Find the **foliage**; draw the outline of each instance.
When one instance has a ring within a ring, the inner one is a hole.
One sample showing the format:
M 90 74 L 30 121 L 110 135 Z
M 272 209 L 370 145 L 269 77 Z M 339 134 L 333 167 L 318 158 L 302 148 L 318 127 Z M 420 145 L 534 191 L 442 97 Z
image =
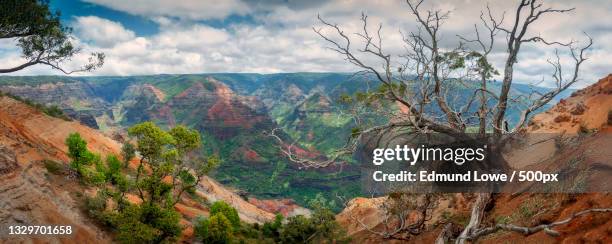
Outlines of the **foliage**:
M 77 133 L 72 133 L 66 138 L 65 143 L 68 148 L 68 155 L 71 159 L 71 167 L 76 170 L 80 174 L 80 170 L 82 165 L 87 165 L 91 163 L 93 155 L 87 148 L 87 142 Z
M 210 219 L 203 218 L 199 219 L 195 226 L 195 233 L 200 239 L 206 243 L 228 243 L 234 238 L 233 233 L 240 231 L 241 224 L 237 210 L 226 203 L 222 201 L 217 201 L 210 206 Z
M 127 168 L 129 165 L 130 160 L 134 158 L 135 156 L 136 149 L 134 145 L 133 144 L 129 142 L 125 142 L 122 146 L 121 153 L 122 157 L 124 160 L 124 168 Z
M 280 231 L 280 240 L 284 243 L 344 243 L 349 241 L 349 240 L 345 232 L 335 220 L 335 215 L 330 209 L 316 205 L 313 214 L 309 219 L 300 215 L 288 218 L 286 223 Z
M 218 213 L 213 215 L 208 219 L 201 219 L 196 226 L 195 231 L 196 235 L 201 238 L 204 243 L 212 243 L 217 244 L 228 243 L 232 240 L 233 228 L 232 224 L 224 214 Z
M 114 185 L 125 184 L 124 181 L 126 181 L 125 177 L 121 172 L 122 164 L 120 160 L 115 156 L 113 155 L 109 155 L 106 159 L 106 166 L 100 165 L 97 170 L 98 172 L 102 172 L 104 174 L 105 182 L 109 182 Z
M 277 214 L 273 222 L 267 222 L 260 228 L 254 228 L 261 231 L 262 239 L 271 240 L 277 243 L 345 243 L 349 241 L 344 231 L 335 220 L 335 216 L 333 212 L 322 204 L 313 205 L 314 211 L 311 217 L 300 215 L 289 217 L 283 224 L 283 215 Z M 315 202 L 326 202 L 324 201 L 312 201 Z
M 310 220 L 302 215 L 298 215 L 287 219 L 287 224 L 284 225 L 280 233 L 280 239 L 282 243 L 306 243 L 312 240 L 312 236 L 317 232 Z
M 172 242 L 181 234 L 182 229 L 179 223 L 180 215 L 173 207 L 181 198 L 183 192 L 193 190 L 200 180 L 202 176 L 217 166 L 220 162 L 219 158 L 215 156 L 192 159 L 193 151 L 199 148 L 201 143 L 199 132 L 178 125 L 167 132 L 149 121 L 130 128 L 127 132 L 136 140 L 137 145 L 133 150 L 124 146 L 122 154 L 133 157 L 137 152 L 141 157 L 140 163 L 135 176 L 129 176 L 121 172 L 126 163 L 121 161 L 115 155 L 108 155 L 103 162 L 100 156 L 87 151 L 87 144 L 78 133 L 70 134 L 66 141 L 72 161 L 79 174 L 86 182 L 103 187 L 96 197 L 86 199 L 86 206 L 91 216 L 102 223 L 116 230 L 117 234 L 117 240 L 123 243 L 149 243 Z M 236 227 L 240 224 L 236 210 L 226 205 L 217 204 L 214 211 L 217 215 L 230 216 L 232 221 L 237 222 Z M 128 193 L 137 194 L 142 202 L 138 204 L 129 203 L 124 195 Z M 224 220 L 215 220 L 213 228 L 217 232 L 223 225 L 219 222 Z M 107 206 L 108 199 L 115 203 Z M 228 225 L 232 228 L 233 222 L 228 221 Z M 110 184 L 115 187 L 105 187 Z
M 213 203 L 210 208 L 210 214 L 211 216 L 215 215 L 220 214 L 224 215 L 231 224 L 234 229 L 237 230 L 240 226 L 240 221 L 237 210 L 226 203 L 222 201 L 218 201 L 214 203 Z
M 72 71 L 65 71 L 60 67 L 61 63 L 68 61 L 81 50 L 73 45 L 71 34 L 72 30 L 61 23 L 59 11 L 53 12 L 49 9 L 49 0 L 3 0 L 0 5 L 0 39 L 16 39 L 17 45 L 22 50 L 22 57 L 27 61 L 20 65 L 10 68 L 4 68 L 0 69 L 0 73 L 8 73 L 17 71 L 33 65 L 41 64 L 50 66 L 65 73 L 72 73 Z M 85 64 L 79 71 L 91 71 L 102 66 L 104 59 L 104 54 L 100 53 L 92 53 L 89 63 Z
M 284 216 L 280 214 L 276 214 L 274 222 L 265 222 L 262 228 L 263 235 L 272 238 L 277 241 L 280 241 L 280 232 L 282 225 L 283 217 Z

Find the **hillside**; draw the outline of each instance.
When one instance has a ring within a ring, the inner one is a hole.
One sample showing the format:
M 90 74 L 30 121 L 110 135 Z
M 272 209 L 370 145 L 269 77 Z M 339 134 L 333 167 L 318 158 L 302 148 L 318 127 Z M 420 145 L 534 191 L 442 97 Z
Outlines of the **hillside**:
M 556 172 L 567 178 L 571 185 L 562 186 L 551 193 L 522 193 L 510 194 L 506 193 L 494 194 L 492 202 L 486 209 L 483 225 L 491 226 L 497 223 L 510 223 L 522 226 L 533 226 L 563 220 L 582 210 L 593 208 L 612 208 L 609 180 L 612 176 L 612 151 L 607 150 L 612 143 L 612 74 L 590 86 L 575 92 L 569 97 L 561 100 L 547 111 L 535 116 L 523 132 L 503 155 L 513 169 L 543 170 L 547 172 Z M 612 242 L 611 228 L 612 222 L 612 213 L 584 215 L 575 219 L 568 224 L 554 228 L 561 233 L 557 238 L 542 232 L 526 236 L 518 233 L 501 231 L 480 239 L 479 243 L 606 243 Z M 379 198 L 357 198 L 348 202 L 346 208 L 335 218 L 345 227 L 355 243 L 377 243 L 385 240 L 380 236 L 366 229 L 365 226 L 375 231 L 384 231 L 385 213 L 383 205 L 389 199 L 385 197 Z M 426 229 L 419 235 L 401 235 L 406 240 L 387 240 L 391 243 L 403 243 L 434 242 L 439 234 L 447 223 L 462 227 L 466 225 L 470 215 L 469 194 L 451 194 L 448 200 L 443 200 L 433 211 L 433 217 L 426 222 Z M 450 230 L 456 237 L 461 229 L 456 228 Z M 569 193 L 554 193 L 562 190 Z M 410 222 L 410 214 L 405 221 Z M 392 221 L 391 226 L 398 223 Z
M 34 108 L 3 95 L 0 99 L 0 183 L 0 227 L 6 230 L 8 225 L 71 225 L 75 234 L 67 237 L 55 236 L 50 239 L 46 237 L 39 237 L 11 240 L 71 243 L 109 243 L 113 237 L 105 230 L 99 228 L 85 213 L 83 206 L 84 197 L 95 193 L 96 189 L 82 185 L 67 169 L 68 165 L 67 148 L 63 143 L 69 133 L 78 132 L 86 140 L 91 151 L 102 154 L 119 154 L 122 145 L 98 131 L 76 122 L 71 122 L 47 116 Z M 205 178 L 194 193 L 201 198 L 211 202 L 222 200 L 236 208 L 242 221 L 249 223 L 261 223 L 272 220 L 275 216 L 272 211 L 268 212 L 248 202 L 231 190 L 226 188 L 210 178 Z M 182 225 L 187 229 L 184 233 L 184 238 L 189 238 L 192 233 L 190 229 L 191 223 L 196 217 L 208 215 L 207 206 L 189 197 L 185 196 L 175 208 L 183 215 Z M 292 216 L 295 211 L 306 215 L 309 211 L 291 204 L 284 203 L 290 210 L 284 213 Z M 0 235 L 0 240 L 6 238 Z
M 1 97 L 0 102 L 0 163 L 2 167 L 0 194 L 0 224 L 4 230 L 10 225 L 44 225 L 71 225 L 75 232 L 75 236 L 66 238 L 54 237 L 58 241 L 69 243 L 83 243 L 88 242 L 109 243 L 111 239 L 104 231 L 100 229 L 80 210 L 78 193 L 83 191 L 77 182 L 67 179 L 68 176 L 54 176 L 46 171 L 43 160 L 67 161 L 66 148 L 63 144 L 65 137 L 71 132 L 77 131 L 91 142 L 91 150 L 108 153 L 118 152 L 119 144 L 76 122 L 69 122 L 49 117 L 21 103 L 7 97 Z M 38 240 L 43 242 L 52 241 L 46 238 Z
M 163 126 L 183 124 L 199 130 L 203 137 L 205 153 L 215 153 L 220 155 L 224 163 L 213 175 L 219 182 L 245 191 L 248 195 L 260 198 L 289 198 L 304 206 L 318 194 L 333 200 L 338 193 L 350 198 L 359 195 L 359 187 L 350 183 L 360 175 L 359 170 L 352 165 L 344 166 L 340 172 L 337 168 L 305 171 L 290 163 L 279 153 L 278 146 L 264 134 L 275 128 L 281 128 L 280 134 L 288 143 L 294 141 L 308 154 L 322 156 L 343 145 L 355 125 L 346 105 L 339 103 L 339 97 L 343 94 L 353 94 L 375 85 L 367 82 L 368 78 L 342 73 L 326 73 L 246 74 L 213 74 L 128 76 L 124 77 L 70 77 L 60 76 L 0 77 L 0 90 L 47 105 L 58 105 L 71 117 L 92 128 L 98 128 L 113 138 L 121 139 L 130 125 L 149 120 Z M 533 88 L 543 92 L 547 89 L 517 84 L 511 93 L 515 96 L 527 93 Z M 469 90 L 464 88 L 452 90 L 456 97 Z M 518 117 L 515 109 L 509 108 L 510 119 Z M 499 83 L 491 82 L 491 90 L 499 89 Z

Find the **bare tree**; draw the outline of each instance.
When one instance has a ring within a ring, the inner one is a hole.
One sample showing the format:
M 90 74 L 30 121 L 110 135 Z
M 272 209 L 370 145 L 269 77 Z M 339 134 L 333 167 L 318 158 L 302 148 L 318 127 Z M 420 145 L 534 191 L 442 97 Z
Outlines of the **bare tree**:
M 527 227 L 510 224 L 497 224 L 491 227 L 487 227 L 475 229 L 473 232 L 465 236 L 461 236 L 457 239 L 457 243 L 463 243 L 467 240 L 471 241 L 475 241 L 479 238 L 486 235 L 494 233 L 501 230 L 517 232 L 526 235 L 528 235 L 543 231 L 549 235 L 554 236 L 559 236 L 560 233 L 552 229 L 554 227 L 567 224 L 576 218 L 585 215 L 595 213 L 608 213 L 612 212 L 612 208 L 594 208 L 577 212 L 566 218 L 549 224 L 543 224 L 532 227 Z
M 438 206 L 438 199 L 443 196 L 439 194 L 427 194 L 405 193 L 393 193 L 386 197 L 381 203 L 379 208 L 382 212 L 383 216 L 381 223 L 377 223 L 373 226 L 370 226 L 357 216 L 352 215 L 348 212 L 348 217 L 357 224 L 364 230 L 370 233 L 381 237 L 385 239 L 392 239 L 405 240 L 409 239 L 401 235 L 408 233 L 411 235 L 417 235 L 421 233 L 425 230 L 425 223 L 431 219 L 433 210 Z M 413 220 L 409 221 L 409 217 L 412 212 L 416 213 Z M 348 202 L 341 198 L 347 207 Z M 383 225 L 379 228 L 376 228 L 379 224 Z
M 391 104 L 397 104 L 401 112 L 385 110 L 388 119 L 386 124 L 370 126 L 353 132 L 345 145 L 326 160 L 304 159 L 296 155 L 292 149 L 295 145 L 286 143 L 272 131 L 272 136 L 283 146 L 282 151 L 290 160 L 304 167 L 327 167 L 346 155 L 352 154 L 365 137 L 374 137 L 406 131 L 410 133 L 439 133 L 458 139 L 469 139 L 468 127 L 477 127 L 479 135 L 484 137 L 487 132 L 493 132 L 492 141 L 501 146 L 524 127 L 532 113 L 548 103 L 556 96 L 578 81 L 581 64 L 586 60 L 585 53 L 592 45 L 592 40 L 585 32 L 588 42 L 581 47 L 575 40 L 567 43 L 547 40 L 540 36 L 529 36 L 529 29 L 545 15 L 570 12 L 574 8 L 564 9 L 545 8 L 540 0 L 521 0 L 515 11 L 512 22 L 506 24 L 504 20 L 505 13 L 496 18 L 488 5 L 480 16 L 480 25 L 474 25 L 473 37 L 460 36 L 456 47 L 449 48 L 441 45 L 441 28 L 450 15 L 448 11 L 423 9 L 424 0 L 406 0 L 410 13 L 415 17 L 417 30 L 403 35 L 406 52 L 400 55 L 392 55 L 384 50 L 381 23 L 372 32 L 365 14 L 361 16 L 361 30 L 353 34 L 346 33 L 341 27 L 318 16 L 321 27 L 312 29 L 329 44 L 329 48 L 341 55 L 350 63 L 361 69 L 360 73 L 368 74 L 380 83 L 380 89 L 366 95 Z M 538 44 L 555 47 L 555 58 L 548 60 L 553 68 L 553 78 L 557 87 L 545 93 L 533 92 L 526 97 L 511 97 L 514 70 L 523 44 Z M 480 229 L 480 223 L 484 215 L 484 208 L 491 198 L 490 193 L 478 193 L 474 202 L 470 222 L 456 241 L 461 242 L 487 232 Z M 506 56 L 501 74 L 489 60 L 489 56 L 494 50 L 496 42 L 505 42 Z M 449 93 L 458 86 L 473 91 L 467 102 L 459 106 L 450 100 Z M 521 108 L 519 121 L 510 129 L 507 112 L 512 102 Z M 561 50 L 565 50 L 574 61 L 569 75 L 565 75 L 560 59 Z M 501 89 L 497 91 L 489 89 L 486 83 L 498 74 L 502 77 Z M 474 80 L 478 80 L 477 86 L 468 86 Z M 514 229 L 507 226 L 500 226 L 495 229 Z M 471 106 L 477 106 L 475 114 Z M 382 235 L 390 236 L 391 232 Z
M 362 138 L 361 134 L 374 133 L 389 133 L 404 129 L 408 129 L 416 133 L 440 133 L 459 139 L 470 139 L 466 130 L 470 127 L 478 127 L 478 133 L 483 136 L 489 131 L 493 131 L 497 141 L 504 142 L 526 125 L 527 120 L 533 112 L 550 102 L 553 98 L 579 80 L 580 65 L 586 60 L 585 53 L 592 45 L 592 39 L 588 36 L 588 43 L 582 47 L 577 47 L 577 42 L 564 43 L 546 40 L 541 36 L 526 37 L 529 27 L 544 15 L 554 13 L 565 13 L 574 9 L 559 9 L 545 8 L 536 0 L 522 0 L 516 10 L 516 17 L 509 28 L 504 25 L 504 16 L 496 18 L 488 6 L 480 15 L 481 25 L 487 33 L 483 35 L 476 24 L 474 29 L 475 37 L 471 38 L 461 36 L 456 48 L 443 48 L 440 43 L 441 27 L 449 17 L 449 12 L 440 10 L 422 10 L 423 1 L 409 1 L 406 2 L 411 12 L 416 18 L 417 31 L 403 35 L 406 52 L 395 57 L 383 49 L 382 24 L 378 24 L 374 32 L 370 31 L 367 15 L 361 14 L 362 29 L 353 35 L 346 33 L 340 26 L 331 23 L 319 16 L 322 27 L 313 29 L 318 35 L 330 44 L 329 49 L 341 54 L 350 63 L 361 69 L 360 73 L 369 75 L 381 84 L 380 89 L 367 95 L 373 98 L 387 101 L 392 104 L 397 104 L 405 111 L 401 113 L 389 112 L 388 107 L 384 110 L 389 119 L 387 124 L 369 126 L 354 132 L 343 148 L 339 149 L 327 160 L 302 159 L 294 154 L 294 143 L 286 143 L 279 137 L 275 137 L 282 145 L 291 145 L 282 152 L 292 161 L 300 164 L 304 167 L 325 167 L 331 165 L 343 156 L 352 154 Z M 541 43 L 547 46 L 556 46 L 567 49 L 574 62 L 569 78 L 565 75 L 559 57 L 560 51 L 556 50 L 555 58 L 548 61 L 554 69 L 553 76 L 556 85 L 555 89 L 543 94 L 534 91 L 527 97 L 511 97 L 510 89 L 513 81 L 514 66 L 517 62 L 520 49 L 524 43 Z M 507 54 L 502 76 L 501 91 L 494 91 L 487 87 L 487 81 L 499 73 L 488 58 L 494 48 L 494 43 L 501 39 L 506 42 Z M 458 87 L 474 90 L 467 103 L 460 107 L 449 98 L 449 92 Z M 520 120 L 510 130 L 507 120 L 507 111 L 510 101 L 522 106 Z M 479 80 L 479 86 L 472 88 L 466 83 L 472 80 Z M 465 44 L 476 44 L 476 48 L 470 50 Z M 478 106 L 476 113 L 472 113 L 474 105 Z M 355 38 L 361 45 L 355 48 Z M 367 62 L 375 59 L 379 62 Z M 493 107 L 490 101 L 496 102 Z

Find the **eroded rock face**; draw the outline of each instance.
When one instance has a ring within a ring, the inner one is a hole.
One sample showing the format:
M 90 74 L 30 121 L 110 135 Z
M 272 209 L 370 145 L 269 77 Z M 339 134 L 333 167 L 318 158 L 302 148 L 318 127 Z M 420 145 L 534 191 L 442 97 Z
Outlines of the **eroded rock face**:
M 0 146 L 0 175 L 4 175 L 15 171 L 18 167 L 18 166 L 14 152 L 2 146 Z
M 98 129 L 100 128 L 95 118 L 92 114 L 85 112 L 80 111 L 76 111 L 73 109 L 65 109 L 63 110 L 66 115 L 72 119 L 79 121 L 82 124 L 94 129 Z
M 50 104 L 48 103 L 56 104 L 60 101 L 64 102 L 68 102 L 68 98 L 83 100 L 87 100 L 91 98 L 94 93 L 86 84 L 79 82 L 73 82 L 69 83 L 49 83 L 37 85 L 30 85 L 18 86 L 10 85 L 0 86 L 0 90 L 20 97 L 27 98 L 42 104 Z

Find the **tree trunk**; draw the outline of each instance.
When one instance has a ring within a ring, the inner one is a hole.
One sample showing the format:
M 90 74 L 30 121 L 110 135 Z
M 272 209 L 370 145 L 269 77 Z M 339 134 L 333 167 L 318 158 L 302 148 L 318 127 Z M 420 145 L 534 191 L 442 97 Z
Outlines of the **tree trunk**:
M 464 244 L 467 239 L 469 238 L 473 231 L 478 228 L 484 216 L 484 210 L 491 198 L 491 193 L 478 193 L 477 198 L 473 205 L 469 222 L 465 228 L 456 240 L 456 244 Z

